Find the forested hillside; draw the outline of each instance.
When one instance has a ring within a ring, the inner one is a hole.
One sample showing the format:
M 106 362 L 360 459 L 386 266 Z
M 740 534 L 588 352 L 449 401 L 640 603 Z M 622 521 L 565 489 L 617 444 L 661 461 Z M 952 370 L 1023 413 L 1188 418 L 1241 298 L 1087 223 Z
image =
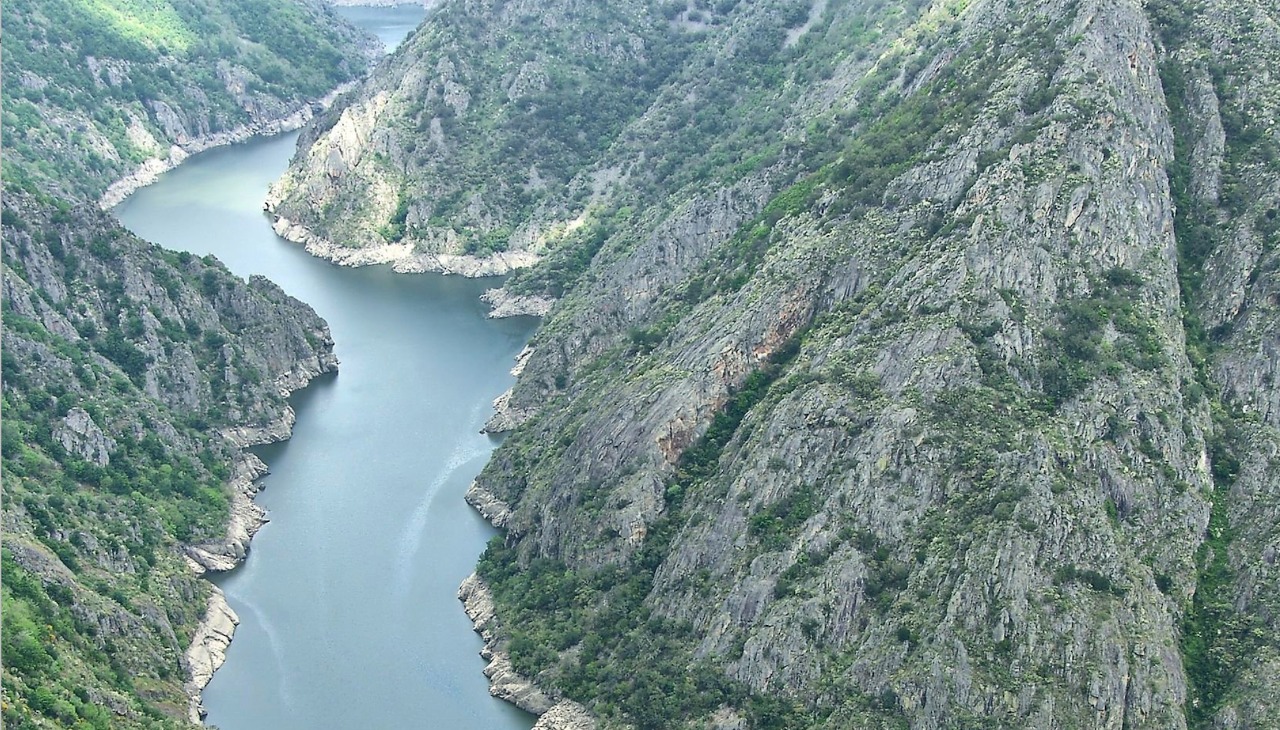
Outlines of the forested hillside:
M 285 396 L 336 365 L 326 324 L 309 308 L 262 279 L 240 280 L 215 260 L 168 252 L 131 236 L 97 202 L 112 181 L 151 157 L 170 158 L 238 129 L 258 129 L 298 112 L 337 83 L 362 74 L 370 42 L 318 4 L 255 0 L 218 3 L 60 0 L 6 3 L 4 10 L 3 311 L 3 724 L 12 728 L 188 728 L 225 627 L 219 594 L 198 574 L 229 567 L 242 557 L 260 514 L 248 501 L 262 465 L 240 447 L 286 437 L 293 418 Z
M 236 0 L 214 3 L 185 0 L 14 0 L 5 6 L 3 85 L 6 180 L 32 179 L 44 188 L 81 199 L 98 198 L 113 181 L 130 173 L 149 158 L 168 159 L 175 144 L 183 148 L 210 136 L 231 134 L 236 128 L 260 126 L 287 117 L 342 83 L 359 77 L 379 50 L 374 41 L 343 22 L 320 0 Z
M 619 4 L 543 3 L 535 24 L 517 22 L 530 7 L 450 2 L 414 45 L 322 121 L 280 185 L 276 212 L 320 254 L 358 264 L 362 259 L 318 244 L 324 238 L 383 248 L 406 269 L 436 266 L 440 254 L 526 248 L 542 261 L 508 279 L 498 300 L 557 299 L 533 341 L 533 352 L 493 427 L 512 430 L 469 496 L 505 532 L 480 561 L 497 613 L 485 627 L 514 667 L 552 696 L 582 702 L 602 727 L 1261 728 L 1276 726 L 1280 443 L 1277 112 L 1280 29 L 1275 5 L 1259 1 L 1005 0 L 736 2 Z

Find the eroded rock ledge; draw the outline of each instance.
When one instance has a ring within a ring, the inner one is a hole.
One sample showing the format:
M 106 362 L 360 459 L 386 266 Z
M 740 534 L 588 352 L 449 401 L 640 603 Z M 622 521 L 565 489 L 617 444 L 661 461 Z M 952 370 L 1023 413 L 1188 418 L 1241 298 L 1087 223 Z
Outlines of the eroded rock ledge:
M 225 594 L 214 584 L 208 602 L 206 612 L 193 637 L 192 643 L 185 653 L 184 657 L 190 674 L 186 687 L 191 700 L 188 711 L 189 719 L 194 723 L 200 723 L 206 713 L 201 701 L 201 691 L 211 680 L 213 675 L 226 659 L 225 653 L 240 619 L 226 602 Z
M 512 516 L 512 509 L 508 504 L 477 484 L 473 480 L 464 497 L 465 501 L 474 508 L 489 522 L 499 529 L 504 529 Z
M 508 432 L 513 430 L 527 421 L 535 415 L 535 410 L 517 407 L 512 404 L 513 388 L 509 388 L 493 401 L 494 412 L 482 429 L 482 433 L 492 434 Z M 514 376 L 518 378 L 523 372 L 533 353 L 533 347 L 527 346 L 515 357 L 516 364 L 510 372 Z M 484 514 L 484 510 L 475 503 L 472 504 Z M 479 489 L 473 482 L 472 490 Z
M 491 591 L 482 579 L 473 572 L 460 586 L 458 596 L 476 632 L 480 634 L 486 644 L 480 655 L 489 662 L 483 672 L 490 681 L 490 694 L 540 717 L 534 730 L 595 730 L 598 724 L 586 708 L 571 700 L 557 700 L 546 694 L 529 679 L 520 675 L 513 669 L 508 653 L 496 630 L 497 620 Z
M 521 316 L 545 317 L 556 300 L 548 296 L 525 295 L 514 294 L 502 288 L 497 288 L 486 291 L 480 298 L 491 307 L 489 317 L 494 319 Z

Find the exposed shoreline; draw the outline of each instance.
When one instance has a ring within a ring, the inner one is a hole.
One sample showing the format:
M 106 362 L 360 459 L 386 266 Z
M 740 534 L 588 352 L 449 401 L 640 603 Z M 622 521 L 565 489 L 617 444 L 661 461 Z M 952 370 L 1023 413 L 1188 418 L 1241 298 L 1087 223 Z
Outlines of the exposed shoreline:
M 301 245 L 308 254 L 340 266 L 357 267 L 372 265 L 389 265 L 394 272 L 408 274 L 435 273 L 473 278 L 504 276 L 516 270 L 533 266 L 542 258 L 531 251 L 513 251 L 499 252 L 485 258 L 466 254 L 431 253 L 417 251 L 412 243 L 391 243 L 355 248 L 334 244 L 303 225 L 278 214 L 276 210 L 277 200 L 269 194 L 263 209 L 272 217 L 274 233 L 286 240 Z M 549 297 L 517 295 L 500 288 L 492 288 L 480 297 L 490 308 L 489 317 L 495 319 L 523 316 L 545 317 L 557 300 Z
M 282 117 L 243 124 L 232 129 L 198 137 L 182 145 L 174 144 L 170 146 L 168 156 L 164 158 L 154 157 L 143 162 L 132 172 L 111 183 L 97 201 L 101 209 L 108 210 L 118 205 L 134 192 L 155 182 L 164 173 L 174 169 L 191 156 L 212 149 L 239 143 L 258 137 L 272 136 L 299 129 L 318 113 L 328 108 L 339 95 L 355 87 L 360 81 L 354 80 L 340 85 L 318 100 L 304 104 L 291 113 Z
M 497 621 L 491 589 L 477 574 L 473 573 L 459 586 L 458 595 L 475 630 L 485 642 L 480 655 L 489 662 L 483 671 L 490 684 L 490 694 L 540 717 L 532 730 L 596 730 L 597 724 L 590 712 L 580 704 L 571 700 L 554 698 L 543 691 L 531 680 L 517 673 L 512 666 L 510 656 L 496 631 Z
M 389 264 L 395 273 L 435 273 L 459 275 L 468 278 L 501 276 L 533 265 L 540 259 L 539 255 L 526 251 L 499 252 L 489 257 L 479 257 L 466 254 L 428 253 L 416 251 L 413 244 L 386 244 L 355 248 L 338 245 L 320 236 L 304 226 L 276 213 L 275 201 L 269 197 L 263 209 L 272 216 L 274 232 L 283 239 L 302 245 L 309 254 L 340 266 L 355 267 L 383 264 Z
M 185 546 L 185 559 L 195 574 L 200 576 L 229 571 L 243 563 L 248 555 L 253 537 L 268 521 L 265 510 L 252 500 L 261 489 L 259 478 L 268 472 L 266 464 L 246 449 L 250 447 L 289 440 L 296 417 L 292 407 L 286 404 L 279 418 L 265 425 L 254 427 L 233 427 L 222 432 L 222 437 L 241 451 L 231 480 L 232 498 L 226 536 L 220 541 Z M 188 718 L 194 723 L 201 723 L 206 714 L 201 693 L 224 662 L 239 619 L 218 586 L 210 582 L 211 590 L 205 613 L 196 627 L 191 644 L 183 655 L 189 678 L 184 685 L 188 695 Z M 309 365 L 302 364 L 276 379 L 281 395 L 287 397 L 307 386 L 314 378 L 337 370 L 337 360 L 331 351 Z

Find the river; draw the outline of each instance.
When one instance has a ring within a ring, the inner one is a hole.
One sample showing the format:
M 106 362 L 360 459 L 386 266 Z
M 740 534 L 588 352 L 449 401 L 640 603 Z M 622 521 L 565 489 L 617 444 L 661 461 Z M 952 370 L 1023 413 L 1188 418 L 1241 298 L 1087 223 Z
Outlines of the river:
M 257 535 L 245 565 L 217 579 L 241 621 L 226 662 L 203 693 L 209 722 L 225 730 L 337 730 L 410 728 L 528 730 L 534 718 L 489 696 L 477 637 L 454 594 L 494 531 L 463 502 L 463 493 L 496 444 L 479 432 L 495 397 L 510 385 L 513 360 L 532 330 L 532 320 L 488 321 L 478 295 L 495 282 L 392 274 L 385 266 L 347 270 L 316 259 L 274 235 L 260 207 L 269 183 L 284 171 L 298 137 L 293 133 L 199 154 L 115 208 L 120 220 L 138 235 L 173 249 L 216 256 L 238 275 L 263 274 L 315 308 L 330 324 L 341 365 L 338 375 L 323 377 L 293 398 L 298 418 L 292 440 L 258 450 L 271 470 L 259 499 L 272 521 Z M 422 8 L 339 9 L 393 46 L 422 17 Z

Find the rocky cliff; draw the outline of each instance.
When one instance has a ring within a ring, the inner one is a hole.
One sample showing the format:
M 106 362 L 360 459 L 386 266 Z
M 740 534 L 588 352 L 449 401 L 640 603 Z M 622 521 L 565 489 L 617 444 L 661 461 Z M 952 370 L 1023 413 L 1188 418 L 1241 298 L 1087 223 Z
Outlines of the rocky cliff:
M 462 58 L 407 53 L 323 125 L 284 181 L 280 213 L 332 231 L 353 220 L 424 221 L 494 221 L 543 235 L 542 263 L 509 279 L 503 297 L 557 296 L 497 425 L 513 430 L 468 496 L 505 527 L 478 567 L 494 598 L 493 633 L 518 674 L 533 678 L 549 697 L 581 701 L 607 727 L 776 727 L 1263 728 L 1276 724 L 1277 404 L 1277 133 L 1273 76 L 1280 65 L 1276 7 L 1250 0 L 837 2 L 742 2 L 643 7 L 681 50 L 656 90 L 637 79 L 631 88 L 643 106 L 555 177 L 579 193 L 541 198 L 529 215 L 494 214 L 491 193 L 518 178 L 495 174 L 455 201 L 457 169 L 420 186 L 413 160 L 463 148 L 444 130 L 445 106 L 466 120 L 477 92 L 457 79 Z M 483 38 L 510 31 L 502 11 L 457 2 L 435 32 Z M 508 99 L 482 119 L 517 118 L 526 65 L 517 53 L 502 68 Z M 601 22 L 552 5 L 538 22 L 588 40 Z M 511 155 L 527 188 L 544 170 L 536 128 Z M 385 111 L 406 95 L 422 110 L 417 131 Z M 367 198 L 376 215 L 341 202 Z M 538 43 L 513 36 L 493 48 Z
M 629 122 L 643 110 L 681 60 L 691 40 L 656 14 L 655 3 L 638 0 L 603 4 L 572 1 L 498 3 L 480 0 L 440 5 L 429 22 L 400 47 L 383 70 L 314 125 L 288 173 L 274 186 L 267 205 L 279 220 L 277 231 L 317 254 L 343 264 L 392 263 L 400 270 L 490 275 L 529 265 L 547 248 L 579 226 L 585 210 L 612 180 L 608 171 L 586 176 Z

